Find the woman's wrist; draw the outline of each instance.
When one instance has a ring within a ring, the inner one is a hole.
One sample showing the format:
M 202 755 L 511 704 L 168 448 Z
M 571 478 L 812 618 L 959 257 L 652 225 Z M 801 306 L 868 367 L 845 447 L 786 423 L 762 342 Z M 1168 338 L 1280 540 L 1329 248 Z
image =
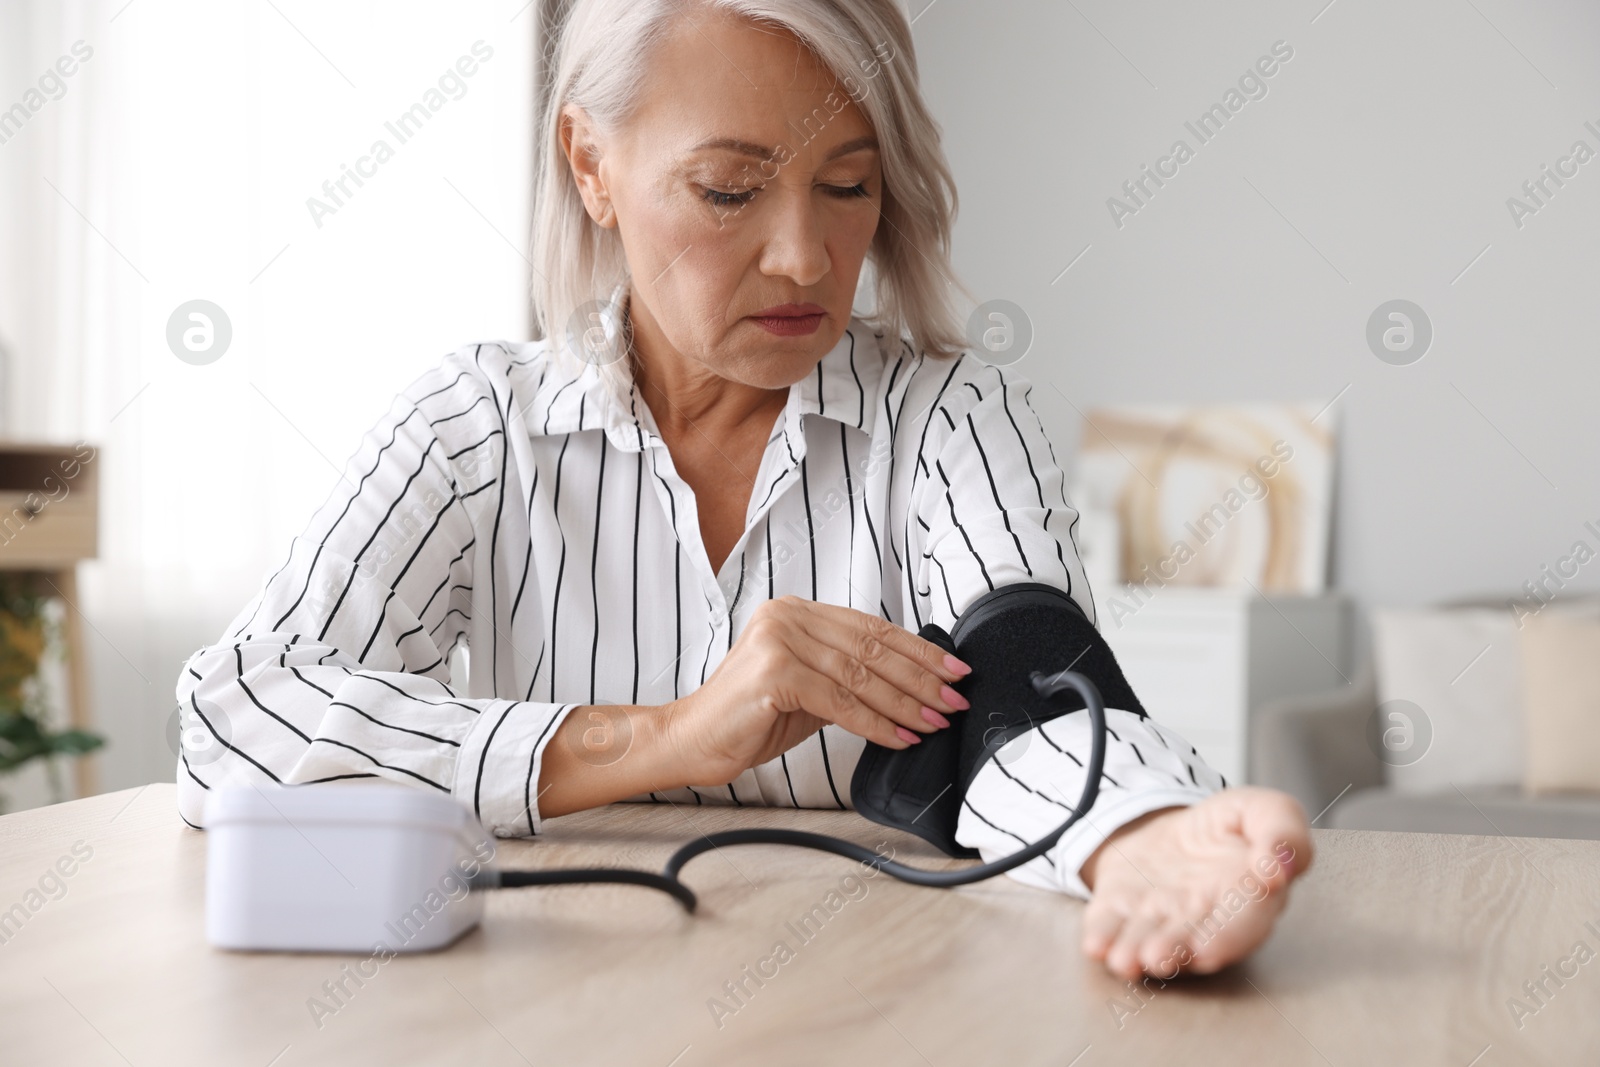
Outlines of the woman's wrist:
M 602 805 L 638 795 L 680 787 L 686 783 L 684 767 L 667 721 L 670 706 L 586 705 L 572 709 L 545 747 L 541 764 L 538 807 L 541 817 L 552 817 Z
M 658 772 L 671 781 L 674 787 L 715 785 L 733 780 L 742 772 L 743 767 L 727 767 L 725 759 L 712 758 L 691 726 L 696 720 L 692 710 L 695 701 L 702 698 L 700 690 L 650 710 L 657 712 L 653 722 L 656 767 Z
M 1100 864 L 1108 850 L 1115 850 L 1119 841 L 1132 835 L 1145 826 L 1164 815 L 1184 809 L 1180 806 L 1169 806 L 1144 813 L 1112 831 L 1087 859 L 1080 868 L 1079 875 L 1086 887 L 1093 891 Z
M 676 788 L 691 784 L 694 776 L 689 772 L 694 762 L 684 754 L 682 746 L 683 739 L 681 725 L 685 708 L 686 696 L 654 708 L 650 726 L 653 755 L 652 761 L 658 774 L 672 784 L 662 788 Z

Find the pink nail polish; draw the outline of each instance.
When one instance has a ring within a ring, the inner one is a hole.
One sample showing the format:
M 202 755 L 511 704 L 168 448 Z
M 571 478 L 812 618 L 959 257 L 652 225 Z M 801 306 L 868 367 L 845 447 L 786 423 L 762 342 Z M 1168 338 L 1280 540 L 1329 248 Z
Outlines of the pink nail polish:
M 921 709 L 922 718 L 930 724 L 941 729 L 949 726 L 950 722 L 946 717 L 935 710 L 924 705 Z
M 921 738 L 915 733 L 902 726 L 896 726 L 895 730 L 898 737 L 909 744 L 915 744 L 920 743 Z
M 961 676 L 971 673 L 972 668 L 956 657 L 947 653 L 944 657 L 944 663 L 949 670 Z
M 941 697 L 948 706 L 955 710 L 969 710 L 970 703 L 950 686 L 946 685 L 941 688 Z

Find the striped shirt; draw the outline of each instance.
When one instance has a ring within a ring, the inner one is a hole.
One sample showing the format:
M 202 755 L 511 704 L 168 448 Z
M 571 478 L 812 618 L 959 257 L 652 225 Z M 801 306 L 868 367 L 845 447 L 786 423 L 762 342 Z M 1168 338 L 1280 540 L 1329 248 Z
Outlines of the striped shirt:
M 929 621 L 948 629 L 968 604 L 990 589 L 1018 582 L 1051 583 L 1096 617 L 1075 545 L 1065 479 L 1022 378 L 969 356 L 933 360 L 855 320 L 813 373 L 792 387 L 762 458 L 740 538 L 717 573 L 709 566 L 692 490 L 678 474 L 647 406 L 617 364 L 606 374 L 545 342 L 466 345 L 406 390 L 362 443 L 330 498 L 221 640 L 193 654 L 176 686 L 188 730 L 205 744 L 181 750 L 177 774 L 181 817 L 200 826 L 205 792 L 225 780 L 295 784 L 372 776 L 453 794 L 500 837 L 539 833 L 538 779 L 544 746 L 573 707 L 602 704 L 660 705 L 691 692 L 710 676 L 762 602 L 789 594 L 878 614 L 913 631 Z M 1225 784 L 1185 741 L 1130 711 L 1107 709 L 1111 731 L 1097 806 L 1047 854 L 1012 873 L 1025 882 L 1088 897 L 1077 869 L 1109 832 L 1151 809 L 1196 802 Z M 1058 826 L 1081 790 L 1088 724 L 1082 716 L 1064 716 L 1021 736 L 979 772 L 963 805 L 957 839 L 994 859 Z M 631 798 L 661 803 L 850 808 L 850 779 L 865 740 L 830 724 L 777 759 L 722 781 Z M 465 680 L 452 684 L 451 658 L 458 646 L 467 650 Z

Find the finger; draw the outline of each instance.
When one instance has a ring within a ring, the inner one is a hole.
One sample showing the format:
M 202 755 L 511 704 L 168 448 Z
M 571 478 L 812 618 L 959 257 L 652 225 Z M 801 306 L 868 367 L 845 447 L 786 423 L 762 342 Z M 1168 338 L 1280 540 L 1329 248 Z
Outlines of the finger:
M 1194 929 L 1198 930 L 1192 941 L 1193 957 L 1187 969 L 1195 974 L 1211 974 L 1249 955 L 1269 936 L 1287 901 L 1287 890 L 1252 900 L 1235 913 L 1214 903 L 1207 916 L 1200 919 Z
M 858 632 L 863 631 L 892 650 L 911 660 L 922 669 L 936 675 L 945 683 L 957 681 L 971 672 L 971 667 L 935 644 L 882 617 L 856 609 L 810 601 L 802 601 L 802 606 L 813 615 L 836 626 Z
M 810 615 L 791 621 L 785 641 L 793 655 L 845 687 L 876 712 L 906 728 L 919 733 L 929 733 L 949 725 L 936 705 L 930 706 L 927 701 L 938 701 L 951 711 L 950 702 L 935 695 L 942 686 L 952 698 L 957 696 L 934 675 L 930 674 L 874 638 L 853 620 Z M 883 672 L 918 679 L 918 683 L 893 684 Z M 856 654 L 839 646 L 852 643 Z
M 911 723 L 928 732 L 936 728 L 921 715 L 921 705 L 902 693 L 899 708 L 892 708 L 891 690 L 887 686 L 875 693 L 877 708 L 869 705 L 862 695 L 876 678 L 860 664 L 846 661 L 837 651 L 815 639 L 808 630 L 812 618 L 801 615 L 799 598 L 784 598 L 781 607 L 768 615 L 761 625 L 774 640 L 772 651 L 778 655 L 768 668 L 772 684 L 785 694 L 777 706 L 786 711 L 802 710 L 885 747 L 902 749 L 921 740 Z
M 1089 957 L 1103 962 L 1111 947 L 1115 942 L 1125 921 L 1125 916 L 1100 898 L 1091 901 L 1085 912 L 1083 921 L 1082 950 Z
M 892 685 L 859 661 L 831 646 L 814 640 L 800 640 L 791 646 L 795 655 L 810 667 L 851 692 L 863 704 L 879 715 L 901 726 L 919 733 L 930 733 L 941 727 L 922 715 L 923 704 L 915 697 Z
M 1123 925 L 1105 960 L 1107 967 L 1114 973 L 1129 979 L 1137 977 L 1142 971 L 1141 957 L 1146 941 L 1165 921 L 1165 914 L 1142 906 L 1139 911 L 1130 917 Z
M 1253 865 L 1271 889 L 1280 889 L 1310 868 L 1313 848 L 1304 810 L 1292 796 L 1272 790 L 1246 788 L 1237 799 L 1241 833 L 1250 845 Z
M 1140 954 L 1140 963 L 1145 972 L 1163 979 L 1171 979 L 1192 962 L 1194 953 L 1187 921 L 1182 914 L 1169 914 L 1146 939 Z
M 825 610 L 810 612 L 803 626 L 807 635 L 855 661 L 915 701 L 918 723 L 912 727 L 922 729 L 920 708 L 925 705 L 944 715 L 966 710 L 971 705 L 946 681 L 954 673 L 942 664 L 943 653 L 935 646 L 883 619 L 850 609 L 837 609 L 830 605 L 814 605 Z M 907 642 L 933 649 L 941 658 L 938 670 L 908 646 Z
M 800 658 L 791 658 L 785 677 L 778 688 L 785 694 L 778 704 L 780 710 L 805 712 L 825 721 L 834 723 L 857 735 L 888 748 L 903 749 L 916 742 L 918 736 L 908 731 L 903 735 L 899 732 L 905 728 L 868 707 L 846 686 L 817 670 Z

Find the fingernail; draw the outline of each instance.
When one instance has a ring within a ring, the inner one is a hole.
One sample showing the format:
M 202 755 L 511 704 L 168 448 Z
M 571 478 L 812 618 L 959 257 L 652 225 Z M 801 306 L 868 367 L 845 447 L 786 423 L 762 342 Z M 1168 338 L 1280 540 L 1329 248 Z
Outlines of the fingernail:
M 970 673 L 972 668 L 956 657 L 947 653 L 944 657 L 944 662 L 947 669 L 955 673 L 959 676 L 964 676 Z
M 950 721 L 943 715 L 931 708 L 924 706 L 921 709 L 922 717 L 930 724 L 939 728 L 945 728 L 950 725 Z
M 970 702 L 947 684 L 941 688 L 941 697 L 948 706 L 955 710 L 966 710 L 970 708 Z
M 920 743 L 921 739 L 917 734 L 902 726 L 897 725 L 895 729 L 898 737 L 909 744 L 915 744 Z

